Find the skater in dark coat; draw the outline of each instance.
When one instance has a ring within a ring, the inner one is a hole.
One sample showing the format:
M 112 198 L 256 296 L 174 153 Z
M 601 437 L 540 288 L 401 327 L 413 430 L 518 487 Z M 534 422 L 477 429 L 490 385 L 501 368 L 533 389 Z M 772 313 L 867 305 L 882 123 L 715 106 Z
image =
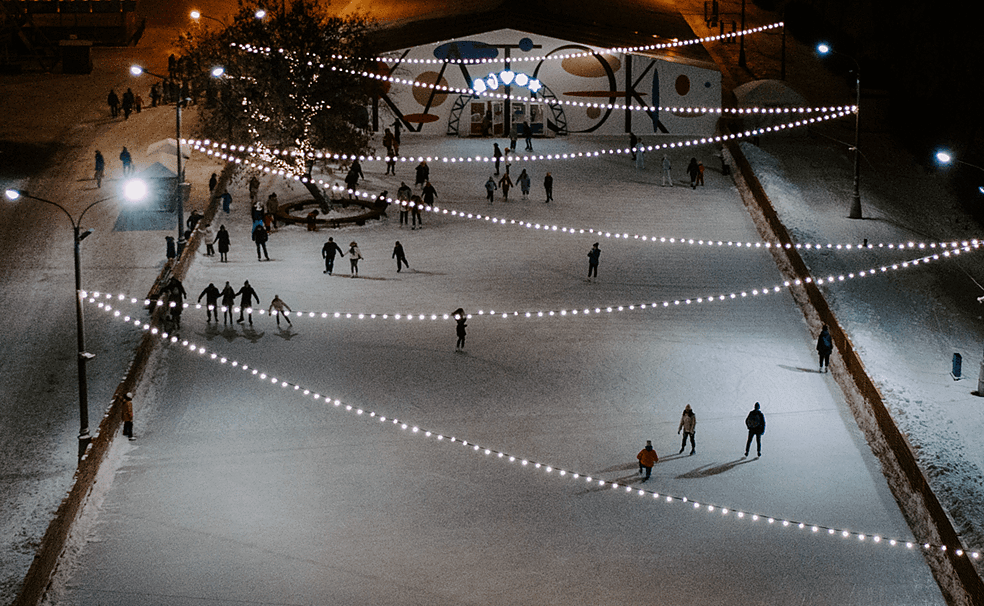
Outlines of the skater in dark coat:
M 640 467 L 638 472 L 646 474 L 642 481 L 644 482 L 650 479 L 653 466 L 658 462 L 658 456 L 654 449 L 650 440 L 647 440 L 645 448 L 638 453 L 637 457 Z
M 495 163 L 495 176 L 498 176 L 500 173 L 500 163 L 503 155 L 502 151 L 497 143 L 493 143 L 493 155 Z
M 111 112 L 111 117 L 116 118 L 119 114 L 120 100 L 114 90 L 111 90 L 108 95 L 107 102 L 110 108 Z
M 331 236 L 323 246 L 322 253 L 325 264 L 325 269 L 324 273 L 330 275 L 332 274 L 334 261 L 336 253 L 343 257 L 344 257 L 344 253 L 337 243 L 336 244 Z
M 696 422 L 695 415 L 688 403 L 683 411 L 680 423 L 678 427 L 678 435 L 682 432 L 683 437 L 679 453 L 683 453 L 689 436 L 691 446 L 691 455 L 695 454 L 695 432 Z
M 401 182 L 401 186 L 397 189 L 397 198 L 399 205 L 400 225 L 409 224 L 409 200 L 413 194 L 411 189 L 405 182 Z
M 420 164 L 415 168 L 415 185 L 420 185 L 422 188 L 429 180 L 429 167 L 427 164 L 426 160 L 422 160 Z
M 175 277 L 171 277 L 165 288 L 167 295 L 167 303 L 170 315 L 177 328 L 180 328 L 180 320 L 183 309 L 184 299 L 188 296 L 180 280 Z
M 490 176 L 486 182 L 485 187 L 487 194 L 487 199 L 490 205 L 493 203 L 494 193 L 498 188 L 495 181 L 493 176 Z
M 235 303 L 236 292 L 227 280 L 221 294 L 221 302 L 223 309 L 223 322 L 233 323 L 233 310 Z
M 508 202 L 508 196 L 509 190 L 514 184 L 510 177 L 508 170 L 503 174 L 498 183 L 503 193 L 504 200 Z
M 354 159 L 345 178 L 345 182 L 349 190 L 355 190 L 360 178 L 365 179 L 361 166 L 361 165 L 357 159 Z
M 829 332 L 828 326 L 824 324 L 818 338 L 816 348 L 819 355 L 819 372 L 829 372 L 829 359 L 833 349 L 832 337 Z
M 249 324 L 252 325 L 252 302 L 255 298 L 256 303 L 261 302 L 256 292 L 246 279 L 243 286 L 236 294 L 236 296 L 241 296 L 240 303 L 240 318 L 236 321 L 239 323 L 244 323 L 244 312 L 248 313 Z
M 123 147 L 119 157 L 123 166 L 123 173 L 125 177 L 132 173 L 134 169 L 132 165 L 132 157 L 130 153 L 126 147 Z
M 217 242 L 220 255 L 220 261 L 227 262 L 227 256 L 230 246 L 230 236 L 224 225 L 221 225 L 213 243 Z
M 95 168 L 94 177 L 97 183 L 97 188 L 101 188 L 101 183 L 104 177 L 105 165 L 105 160 L 99 149 L 95 153 Z
M 401 270 L 401 266 L 406 266 L 409 270 L 409 264 L 406 258 L 404 249 L 402 245 L 399 241 L 396 241 L 392 255 L 391 259 L 392 258 L 396 259 L 398 274 Z
M 199 304 L 204 296 L 206 300 L 207 322 L 211 322 L 213 314 L 215 316 L 215 320 L 218 321 L 218 301 L 221 294 L 217 287 L 211 282 L 200 294 L 197 300 Z
M 466 325 L 467 316 L 462 308 L 458 308 L 452 313 L 452 317 L 456 320 L 456 332 L 457 338 L 456 347 L 456 351 L 464 351 L 466 332 Z
M 755 438 L 757 447 L 757 456 L 761 456 L 761 436 L 765 433 L 766 423 L 764 415 L 760 410 L 760 404 L 756 402 L 753 410 L 747 416 L 745 422 L 748 433 L 745 449 L 745 456 L 748 456 L 749 450 L 753 437 Z
M 532 140 L 533 133 L 530 125 L 528 121 L 524 121 L 523 126 L 525 141 L 525 151 L 533 151 Z
M 216 173 L 212 173 L 208 183 L 210 196 L 213 193 L 217 185 L 218 178 Z
M 553 177 L 549 171 L 544 178 L 544 186 L 546 194 L 546 198 L 545 203 L 553 202 Z
M 528 199 L 530 189 L 531 181 L 529 174 L 523 169 L 517 179 L 517 184 L 521 189 L 523 200 Z
M 692 157 L 692 158 L 687 168 L 687 172 L 690 178 L 692 189 L 696 188 L 698 176 L 700 171 L 699 170 L 697 159 Z
M 599 247 L 599 243 L 597 242 L 593 244 L 592 248 L 587 255 L 589 259 L 589 263 L 588 278 L 597 277 L 597 271 L 601 252 Z
M 121 106 L 123 113 L 125 119 L 127 119 L 133 110 L 135 100 L 132 90 L 128 88 L 126 92 L 122 95 L 121 102 Z
M 262 222 L 254 227 L 252 234 L 252 240 L 255 242 L 256 246 L 258 260 L 261 260 L 261 248 L 264 257 L 268 262 L 270 259 L 268 255 L 266 244 L 268 240 L 268 233 Z

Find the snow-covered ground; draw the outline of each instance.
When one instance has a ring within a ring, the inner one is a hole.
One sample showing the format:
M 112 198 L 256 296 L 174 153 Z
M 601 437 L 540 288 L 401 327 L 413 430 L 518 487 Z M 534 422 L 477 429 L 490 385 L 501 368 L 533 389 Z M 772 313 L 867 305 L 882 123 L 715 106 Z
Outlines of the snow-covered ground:
M 321 312 L 445 314 L 460 306 L 471 313 L 466 355 L 453 352 L 453 321 L 299 317 L 290 328 L 257 313 L 254 326 L 205 324 L 203 311 L 186 312 L 180 336 L 208 349 L 204 354 L 171 345 L 138 400 L 137 442 L 124 444 L 119 472 L 52 603 L 139 603 L 244 600 L 284 603 L 621 603 L 647 595 L 685 604 L 709 603 L 938 604 L 943 601 L 919 552 L 872 542 L 871 536 L 912 537 L 832 377 L 815 372 L 813 342 L 800 312 L 787 292 L 708 303 L 539 318 L 491 316 L 488 310 L 530 312 L 661 302 L 770 287 L 782 281 L 769 253 L 762 249 L 655 243 L 427 214 L 423 230 L 400 228 L 395 216 L 363 227 L 313 233 L 294 226 L 270 237 L 271 262 L 255 262 L 244 203 L 215 218 L 234 234 L 229 264 L 200 256 L 184 284 L 194 299 L 208 282 L 253 283 L 265 308 L 277 293 L 294 309 Z M 751 242 L 759 239 L 733 185 L 706 153 L 707 187 L 695 191 L 685 187 L 661 188 L 655 167 L 639 172 L 627 158 L 609 157 L 512 165 L 532 170 L 536 186 L 530 201 L 484 203 L 488 166 L 432 164 L 431 177 L 444 208 L 539 223 L 641 235 Z M 325 277 L 319 249 L 327 236 L 361 247 L 360 279 L 348 279 L 348 260 L 338 260 L 337 276 Z M 405 153 L 484 154 L 489 141 L 407 137 Z M 761 458 L 744 458 L 744 416 L 756 401 L 762 402 L 769 423 Z M 678 456 L 677 422 L 688 402 L 698 411 L 698 454 Z M 650 483 L 639 483 L 634 455 L 651 438 L 662 456 Z M 554 152 L 610 147 L 619 141 L 575 137 L 535 143 Z M 368 167 L 368 191 L 390 190 L 413 174 L 409 165 L 387 179 L 380 164 Z M 603 251 L 598 281 L 586 282 L 587 249 L 598 240 Z M 404 243 L 413 271 L 397 273 L 390 255 L 395 239 Z M 555 176 L 555 203 L 543 204 L 540 182 L 546 169 Z M 865 541 L 812 531 L 813 524 L 866 533 Z M 341 400 L 342 409 L 302 396 L 305 388 Z M 480 449 L 426 437 L 424 430 L 469 441 Z M 269 375 L 265 381 L 231 366 L 232 359 Z M 120 322 L 94 310 L 94 330 Z M 547 471 L 507 461 L 510 455 L 553 467 Z M 597 485 L 598 479 L 628 485 L 632 493 Z M 304 195 L 300 189 L 278 189 L 281 201 Z M 378 420 L 378 414 L 411 424 L 406 430 Z M 260 195 L 285 186 L 266 177 Z M 678 168 L 690 158 L 680 153 L 670 157 Z

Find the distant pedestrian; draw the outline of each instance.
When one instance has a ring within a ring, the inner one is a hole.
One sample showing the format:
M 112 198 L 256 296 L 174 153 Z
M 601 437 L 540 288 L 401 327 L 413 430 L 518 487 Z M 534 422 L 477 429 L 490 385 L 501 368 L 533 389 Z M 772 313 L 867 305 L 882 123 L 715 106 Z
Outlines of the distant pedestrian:
M 268 310 L 271 315 L 275 315 L 278 327 L 280 326 L 280 318 L 282 315 L 287 322 L 287 324 L 293 326 L 288 316 L 285 312 L 292 312 L 291 308 L 279 298 L 279 295 L 275 295 Z M 275 311 L 275 314 L 271 313 Z
M 256 246 L 258 261 L 261 260 L 261 248 L 264 259 L 268 261 L 270 260 L 267 250 L 268 233 L 263 224 L 262 223 L 254 227 L 251 238 L 255 242 Z
M 210 196 L 213 193 L 217 185 L 218 178 L 216 173 L 212 173 L 208 184 Z
M 553 178 L 550 172 L 547 172 L 543 183 L 546 194 L 546 198 L 545 203 L 553 202 Z
M 224 191 L 220 197 L 221 199 L 223 212 L 228 214 L 231 210 L 232 196 L 228 191 Z
M 237 322 L 244 323 L 244 313 L 248 313 L 248 320 L 250 325 L 252 325 L 252 303 L 255 298 L 256 303 L 261 302 L 256 292 L 246 279 L 243 286 L 235 295 L 240 297 L 240 316 Z
M 696 422 L 695 415 L 689 403 L 685 408 L 682 414 L 680 423 L 678 427 L 678 435 L 682 432 L 683 436 L 681 446 L 679 453 L 683 453 L 688 437 L 691 444 L 691 455 L 695 454 L 695 432 Z
M 517 179 L 517 185 L 521 188 L 522 196 L 524 200 L 528 199 L 530 188 L 531 180 L 529 175 L 524 168 Z
M 597 273 L 601 251 L 600 250 L 598 242 L 595 242 L 587 255 L 589 259 L 588 280 L 592 277 L 597 278 Z
M 504 201 L 508 201 L 508 196 L 509 190 L 514 184 L 509 175 L 508 169 L 500 178 L 498 183 L 500 188 L 503 193 Z
M 221 262 L 228 262 L 227 256 L 230 246 L 230 236 L 224 225 L 221 225 L 214 241 L 218 243 L 218 248 Z
M 817 340 L 816 349 L 819 355 L 819 372 L 829 372 L 829 361 L 833 348 L 832 338 L 829 332 L 828 326 L 824 324 Z
M 133 110 L 134 104 L 134 96 L 132 90 L 128 88 L 126 92 L 122 94 L 121 101 L 121 107 L 125 119 L 128 119 L 130 114 Z
M 123 173 L 124 177 L 125 177 L 133 173 L 132 157 L 130 153 L 126 147 L 123 147 L 119 157 L 123 166 Z
M 214 256 L 215 252 L 214 247 L 214 234 L 209 223 L 204 227 L 203 234 L 203 240 L 206 246 L 206 251 L 205 256 Z
M 197 300 L 199 304 L 204 296 L 206 300 L 207 322 L 211 322 L 213 314 L 217 323 L 218 319 L 218 302 L 221 294 L 217 287 L 211 282 L 200 294 Z
M 466 332 L 467 323 L 466 325 L 467 315 L 462 308 L 458 308 L 452 313 L 452 317 L 456 320 L 456 334 L 457 338 L 456 347 L 456 351 L 463 351 L 465 346 Z
M 363 258 L 359 249 L 356 241 L 351 241 L 348 253 L 350 261 L 351 277 L 354 278 L 358 276 L 358 262 Z
M 255 204 L 257 197 L 260 186 L 260 182 L 256 175 L 252 175 L 248 183 L 249 191 L 250 202 Z
M 415 169 L 415 186 L 421 186 L 421 189 L 429 180 L 429 167 L 427 164 L 426 160 L 422 160 Z
M 698 161 L 698 168 L 696 184 L 699 186 L 704 186 L 704 166 L 702 162 Z
M 671 174 L 671 163 L 667 155 L 663 155 L 661 163 L 662 171 L 662 186 L 666 186 L 668 185 L 672 187 L 673 185 Z
M 692 157 L 688 165 L 687 170 L 687 174 L 689 175 L 692 189 L 696 189 L 698 176 L 699 174 L 699 169 L 696 157 Z
M 634 156 L 635 160 L 636 168 L 639 170 L 645 170 L 645 147 L 641 139 L 640 139 L 636 149 L 636 152 Z
M 412 189 L 404 182 L 402 182 L 397 192 L 397 199 L 399 206 L 399 223 L 401 227 L 405 224 L 409 224 L 409 201 L 412 195 Z
M 658 456 L 654 449 L 650 440 L 647 440 L 645 448 L 636 455 L 639 462 L 639 474 L 645 473 L 645 476 L 642 481 L 642 483 L 650 479 L 653 466 L 658 462 Z
M 120 100 L 115 91 L 111 89 L 107 98 L 107 102 L 110 108 L 111 113 L 111 117 L 115 118 L 119 116 L 120 106 Z
M 125 437 L 132 441 L 135 440 L 133 433 L 134 414 L 132 401 L 133 395 L 130 391 L 123 396 L 121 412 L 121 418 L 123 422 L 123 428 L 122 432 Z
M 419 224 L 422 230 L 422 210 L 424 203 L 422 199 L 419 196 L 413 195 L 410 200 L 410 208 L 412 223 L 411 230 L 417 229 L 417 225 Z
M 236 291 L 231 286 L 229 281 L 226 281 L 225 285 L 221 293 L 223 316 L 223 323 L 233 323 L 233 310 L 235 303 Z
M 493 176 L 490 176 L 486 182 L 485 187 L 487 194 L 487 199 L 489 204 L 493 204 L 494 193 L 498 188 L 495 181 Z
M 493 156 L 495 164 L 495 174 L 497 177 L 500 173 L 500 164 L 503 154 L 500 148 L 498 143 L 493 143 Z
M 532 140 L 533 134 L 532 129 L 528 121 L 524 121 L 523 126 L 526 148 L 525 146 L 525 151 L 533 151 Z
M 337 243 L 335 243 L 332 237 L 329 237 L 328 241 L 323 244 L 322 255 L 325 262 L 325 269 L 324 273 L 330 275 L 332 274 L 334 261 L 336 253 L 343 257 L 344 257 L 344 253 Z
M 639 141 L 636 135 L 630 132 L 629 143 L 633 162 L 636 160 L 636 149 Z
M 277 216 L 279 212 L 279 200 L 276 192 L 271 192 L 266 201 L 265 209 L 266 213 L 272 215 L 272 226 L 274 230 L 278 229 Z
M 404 266 L 409 269 L 409 264 L 407 260 L 403 246 L 399 241 L 396 241 L 392 255 L 392 258 L 396 259 L 397 273 L 401 272 L 401 267 Z
M 101 183 L 103 179 L 105 170 L 105 160 L 99 149 L 95 153 L 95 168 L 94 177 L 97 184 L 97 188 L 101 188 Z
M 756 402 L 753 410 L 749 412 L 746 418 L 745 423 L 748 433 L 745 449 L 745 456 L 748 456 L 749 450 L 753 437 L 756 441 L 757 449 L 757 456 L 761 456 L 761 436 L 765 433 L 766 423 L 764 415 L 760 409 L 760 404 Z

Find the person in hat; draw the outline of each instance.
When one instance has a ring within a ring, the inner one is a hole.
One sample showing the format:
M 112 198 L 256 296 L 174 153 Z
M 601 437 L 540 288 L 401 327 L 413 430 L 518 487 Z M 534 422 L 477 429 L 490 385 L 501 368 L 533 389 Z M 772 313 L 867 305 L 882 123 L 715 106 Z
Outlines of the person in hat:
M 595 242 L 587 255 L 589 259 L 588 279 L 589 281 L 592 276 L 597 278 L 597 272 L 601 253 L 598 242 Z
M 355 278 L 358 274 L 358 261 L 363 258 L 359 249 L 356 241 L 351 241 L 348 253 L 350 261 L 351 273 L 351 277 Z
M 133 423 L 134 417 L 132 400 L 133 395 L 130 391 L 124 395 L 122 405 L 123 435 L 129 438 L 131 441 L 135 439 L 133 435 Z
M 683 453 L 688 437 L 691 444 L 691 455 L 695 454 L 695 430 L 696 422 L 695 415 L 689 404 L 685 406 L 678 429 L 678 434 L 683 433 L 683 437 L 679 453 Z
M 645 448 L 638 453 L 637 457 L 640 466 L 639 471 L 641 473 L 645 472 L 645 476 L 642 481 L 644 482 L 650 479 L 652 468 L 658 461 L 658 457 L 652 445 L 651 440 L 647 440 Z

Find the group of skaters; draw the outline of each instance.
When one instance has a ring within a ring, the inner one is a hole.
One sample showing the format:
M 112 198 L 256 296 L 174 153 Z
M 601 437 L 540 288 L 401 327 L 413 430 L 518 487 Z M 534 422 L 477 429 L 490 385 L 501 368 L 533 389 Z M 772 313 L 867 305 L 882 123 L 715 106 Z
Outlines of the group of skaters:
M 761 458 L 761 436 L 765 433 L 766 425 L 765 417 L 761 410 L 761 404 L 756 402 L 753 409 L 748 414 L 745 419 L 745 426 L 748 433 L 743 456 L 748 457 L 753 440 L 755 441 L 757 456 Z M 690 446 L 689 456 L 696 454 L 696 444 L 695 440 L 696 426 L 696 416 L 691 406 L 687 404 L 684 409 L 678 427 L 678 435 L 683 434 L 679 454 L 683 454 L 689 440 Z M 652 469 L 659 459 L 651 440 L 647 440 L 646 445 L 636 456 L 639 463 L 639 474 L 644 475 L 643 482 L 650 480 Z
M 239 298 L 239 317 L 235 322 L 253 324 L 252 314 L 254 301 L 258 305 L 260 301 L 259 295 L 246 279 L 242 287 L 237 290 L 232 287 L 229 281 L 225 282 L 224 287 L 221 291 L 211 282 L 200 294 L 197 300 L 199 304 L 204 297 L 207 317 L 209 323 L 214 319 L 217 324 L 219 320 L 219 310 L 223 311 L 223 324 L 233 324 L 234 313 L 237 297 Z M 276 319 L 279 328 L 281 316 L 285 319 L 288 325 L 293 326 L 286 312 L 292 312 L 291 308 L 276 294 L 268 307 L 268 313 Z
M 514 181 L 511 174 L 511 154 L 515 147 L 515 138 L 512 142 L 513 148 L 508 148 L 503 152 L 498 143 L 493 143 L 493 155 L 495 170 L 494 175 L 490 175 L 484 186 L 486 193 L 486 198 L 489 204 L 494 203 L 494 195 L 497 190 L 502 192 L 503 201 L 509 201 L 509 192 L 512 187 L 519 187 L 524 201 L 529 199 L 532 179 L 524 167 Z M 545 203 L 553 202 L 553 176 L 548 171 L 544 177 L 543 184 L 545 195 Z M 504 161 L 505 170 L 500 175 L 500 168 Z M 528 146 L 527 151 L 532 151 L 532 147 Z
M 704 186 L 704 164 L 695 157 L 692 157 L 686 169 L 686 172 L 690 179 L 690 184 L 693 190 L 698 186 Z M 633 133 L 630 133 L 630 150 L 637 169 L 641 170 L 645 170 L 645 146 L 642 140 Z M 673 181 L 671 173 L 672 167 L 672 163 L 667 155 L 663 153 L 660 163 L 662 178 L 661 186 L 673 187 Z

